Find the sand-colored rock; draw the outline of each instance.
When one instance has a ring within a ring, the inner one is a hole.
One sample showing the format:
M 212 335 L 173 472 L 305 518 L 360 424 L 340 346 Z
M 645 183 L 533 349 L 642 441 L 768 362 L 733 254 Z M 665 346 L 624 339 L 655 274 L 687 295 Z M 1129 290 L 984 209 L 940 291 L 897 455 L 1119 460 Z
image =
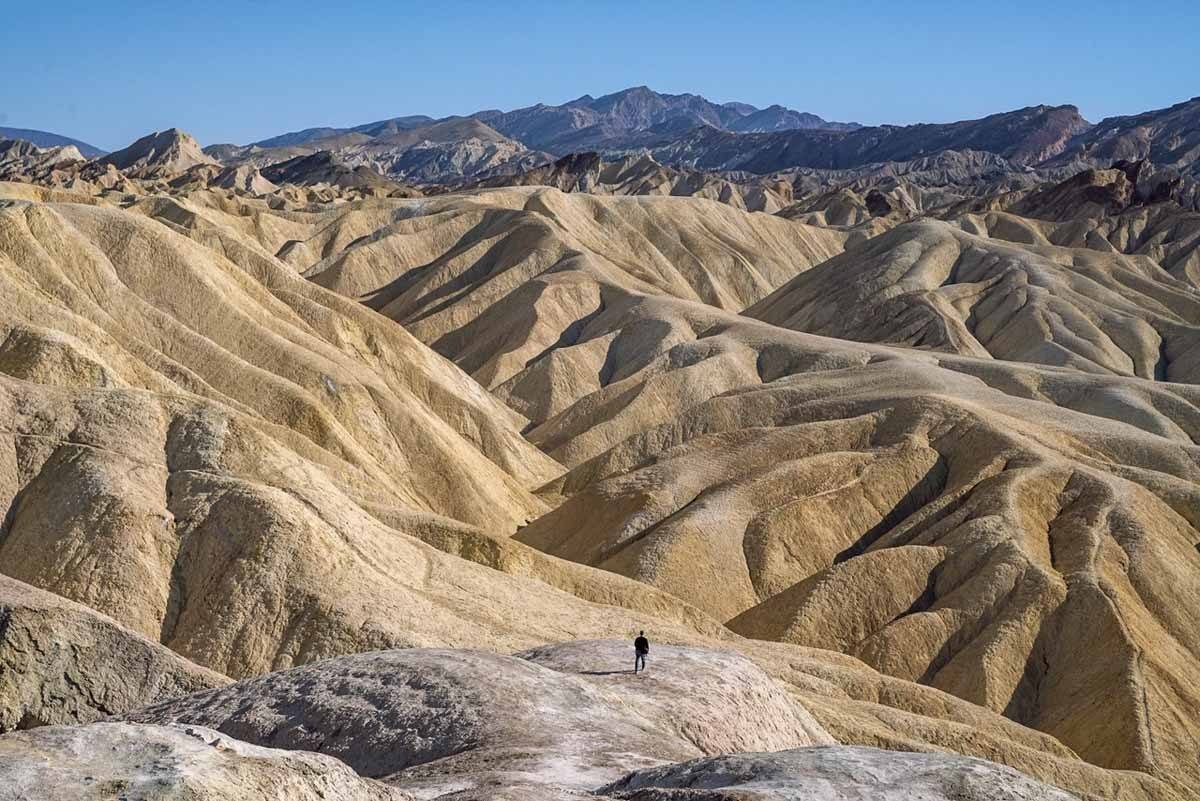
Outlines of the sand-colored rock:
M 212 182 L 215 186 L 228 189 L 236 189 L 251 195 L 265 195 L 278 190 L 277 186 L 265 178 L 258 169 L 246 166 L 228 167 L 222 170 L 214 177 Z
M 1065 603 L 1063 580 L 1047 568 L 1043 548 L 1024 543 L 1028 501 L 985 484 L 973 506 L 1019 546 L 982 559 L 972 537 L 991 543 L 991 528 L 946 534 L 980 575 L 946 601 L 954 614 L 932 615 L 921 604 L 935 603 L 955 585 L 940 586 L 931 600 L 920 583 L 922 564 L 902 562 L 899 570 L 872 570 L 874 539 L 913 516 L 934 515 L 992 477 L 980 454 L 1014 452 L 1013 460 L 1056 463 L 1019 486 L 1056 495 L 1061 478 L 1081 468 L 1102 473 L 1099 485 L 1125 499 L 1131 491 L 1103 473 L 1145 488 L 1130 504 L 1145 531 L 1168 530 L 1169 557 L 1142 555 L 1148 574 L 1173 561 L 1194 559 L 1195 393 L 1131 379 L 1098 377 L 829 342 L 743 322 L 692 300 L 652 297 L 661 288 L 628 289 L 618 273 L 616 300 L 572 329 L 578 311 L 551 318 L 545 346 L 530 347 L 528 331 L 504 325 L 513 315 L 485 310 L 460 342 L 491 360 L 504 336 L 541 357 L 506 362 L 518 369 L 496 392 L 534 422 L 528 437 L 574 470 L 546 486 L 542 497 L 572 496 L 565 504 L 525 529 L 518 538 L 562 556 L 647 581 L 726 621 L 757 606 L 783 631 L 796 630 L 801 608 L 820 644 L 849 651 L 902 678 L 925 681 L 1054 733 L 1100 764 L 1169 773 L 1182 751 L 1148 754 L 1150 735 L 1133 705 L 1099 737 L 1077 689 L 1063 686 L 1064 708 L 1032 691 L 1025 665 L 1055 638 L 1059 619 L 1092 619 L 1087 604 Z M 403 240 L 398 234 L 370 235 L 411 201 L 387 201 L 351 208 L 313 241 L 293 236 L 310 219 L 261 213 L 250 237 L 267 245 L 289 236 L 299 244 L 281 246 L 286 259 L 346 249 L 342 243 Z M 1143 603 L 1140 590 L 1122 596 L 1159 623 L 1112 634 L 1122 648 L 1163 650 L 1153 642 L 1187 641 L 1186 627 L 1164 603 Z M 852 574 L 857 604 L 806 601 L 798 607 L 785 591 L 835 566 Z M 200 241 L 215 243 L 227 212 L 206 205 L 187 218 L 158 201 L 137 208 Z M 1013 597 L 1030 637 L 958 654 L 958 641 L 990 626 L 1005 635 L 1017 626 L 995 598 L 1007 586 L 1028 587 Z M 418 536 L 456 554 L 477 553 L 491 564 L 514 563 L 483 539 L 466 540 L 441 528 Z M 1173 705 L 1190 703 L 1186 692 L 1149 710 L 1165 741 L 1187 742 L 1190 722 L 1170 720 Z M 573 207 L 643 201 L 551 194 L 561 228 L 581 224 Z M 422 226 L 459 215 L 460 197 L 420 200 Z M 542 228 L 547 211 L 528 214 L 525 205 L 548 190 L 487 193 L 491 205 L 516 204 Z M 542 531 L 592 550 L 632 536 L 636 543 L 612 559 L 540 539 Z M 1164 676 L 1191 677 L 1195 659 L 1171 645 Z M 481 305 L 475 291 L 442 308 L 447 326 Z M 587 288 L 593 280 L 573 263 L 553 270 L 554 280 Z M 905 597 L 912 598 L 896 619 L 879 620 L 878 597 Z M 542 580 L 564 590 L 581 585 L 548 563 L 536 568 Z M 1085 686 L 1125 688 L 1121 670 L 1080 679 Z M 1010 432 L 1027 419 L 1039 420 L 1039 433 L 1012 444 Z M 1062 646 L 1056 663 L 1069 675 L 1076 645 Z M 534 239 L 510 241 L 512 253 L 538 253 Z M 468 253 L 455 269 L 483 269 L 488 262 Z M 844 628 L 838 617 L 871 622 L 867 633 Z M 668 447 L 687 444 L 676 465 L 659 455 Z M 1174 591 L 1186 608 L 1193 592 L 1185 580 Z M 1088 580 L 1071 585 L 1076 599 L 1088 598 Z M 735 535 L 714 550 L 713 530 Z M 602 589 L 590 598 L 628 598 L 624 587 L 615 596 Z M 966 471 L 965 484 L 952 485 L 953 469 Z M 747 548 L 742 520 L 755 521 Z M 803 537 L 809 527 L 822 532 L 822 542 Z M 1151 673 L 1127 686 L 1160 681 Z M 920 624 L 922 636 L 900 633 Z M 991 482 L 1001 489 L 1017 475 Z
M 305 282 L 234 233 L 188 228 L 207 248 L 144 216 L 95 206 L 19 204 L 0 211 L 6 330 L 0 350 L 0 405 L 5 423 L 0 439 L 0 481 L 6 513 L 0 555 L 4 573 L 102 611 L 131 629 L 221 673 L 240 676 L 367 648 L 425 644 L 513 648 L 628 626 L 628 613 L 608 604 L 631 604 L 643 623 L 663 613 L 687 631 L 717 631 L 719 624 L 662 595 L 646 596 L 631 583 L 590 577 L 517 544 L 490 546 L 476 523 L 501 535 L 546 507 L 526 489 L 556 474 L 560 468 L 520 439 L 516 416 L 394 324 Z M 166 209 L 186 224 L 188 208 L 168 202 Z M 596 602 L 581 601 L 557 588 L 571 588 Z
M 77 205 L 18 205 L 2 212 L 0 238 L 11 303 L 6 308 L 10 326 L 18 325 L 27 339 L 35 328 L 58 331 L 73 344 L 20 348 L 22 363 L 13 354 L 10 374 L 22 378 L 54 359 L 62 366 L 40 383 L 78 385 L 83 376 L 94 376 L 97 386 L 192 394 L 248 412 L 268 424 L 285 427 L 374 478 L 390 470 L 403 482 L 432 480 L 435 484 L 393 488 L 392 497 L 406 498 L 416 508 L 490 525 L 506 514 L 513 482 L 484 462 L 507 463 L 526 485 L 553 475 L 558 468 L 523 442 L 515 430 L 522 421 L 397 327 L 298 278 L 234 231 L 215 230 L 184 204 L 159 200 L 135 207 L 142 215 Z M 456 470 L 445 456 L 463 443 L 485 459 L 461 476 L 476 486 L 470 494 L 447 492 L 446 481 Z M 422 452 L 399 453 L 403 426 L 428 432 Z M 416 457 L 441 474 L 437 478 L 405 467 Z M 171 231 L 180 228 L 207 247 Z M 539 509 L 537 503 L 525 499 L 526 513 Z M 152 212 L 171 227 L 144 218 Z M 143 337 L 148 328 L 155 330 L 157 340 Z M 61 300 L 51 305 L 47 289 Z
M 740 209 L 773 214 L 783 209 L 792 200 L 791 185 L 781 181 L 764 181 L 740 183 L 702 172 L 664 167 L 646 153 L 606 162 L 598 153 L 585 152 L 568 155 L 550 164 L 541 165 L 513 174 L 498 175 L 470 185 L 470 187 L 551 186 L 565 192 L 583 192 L 602 195 L 660 195 L 680 197 L 700 197 L 728 204 Z
M 217 164 L 216 160 L 205 154 L 194 138 L 179 129 L 172 128 L 162 131 L 157 131 L 139 139 L 127 147 L 109 154 L 97 160 L 99 166 L 111 165 L 133 177 L 156 178 L 171 176 L 198 165 Z
M 942 216 L 969 231 L 986 232 L 988 236 L 1019 242 L 1122 253 L 1149 257 L 1176 278 L 1200 288 L 1200 185 L 1169 170 L 1159 170 L 1147 161 L 1117 162 L 1109 169 L 1090 169 L 1029 192 L 998 196 L 985 208 L 974 204 L 962 209 L 948 209 Z
M 704 200 L 651 197 L 596 197 L 543 188 L 519 188 L 427 199 L 395 206 L 390 220 L 379 215 L 348 214 L 319 230 L 318 237 L 288 247 L 281 255 L 317 284 L 357 298 L 401 324 L 491 389 L 501 384 L 541 355 L 573 342 L 592 317 L 631 295 L 663 295 L 692 299 L 738 312 L 801 270 L 840 251 L 843 235 L 764 215 L 747 215 L 722 204 Z
M 1187 753 L 1197 738 L 1194 689 L 1200 677 L 1189 620 L 1199 604 L 1197 399 L 1195 388 L 863 346 L 795 334 L 711 314 L 702 338 L 672 346 L 669 357 L 585 398 L 529 434 L 574 468 L 545 491 L 568 496 L 557 508 L 518 532 L 516 538 L 554 554 L 647 581 L 712 613 L 743 633 L 844 650 L 893 675 L 931 684 L 1055 735 L 1097 765 L 1147 770 L 1172 779 L 1192 773 Z M 717 360 L 741 364 L 742 385 L 725 381 Z M 689 386 L 678 377 L 691 370 L 698 376 Z
M 89 609 L 0 574 L 0 732 L 53 724 L 88 723 L 109 715 L 124 713 L 163 699 L 225 684 L 229 679 L 191 663 L 166 648 L 123 627 L 115 621 Z
M 1085 796 L 1121 799 L 1185 799 L 1200 782 L 1195 769 L 1200 496 L 1200 400 L 1194 386 L 1139 378 L 1145 369 L 1090 368 L 1118 356 L 1101 338 L 1074 348 L 1068 368 L 840 340 L 789 331 L 733 314 L 840 251 L 850 236 L 695 198 L 593 196 L 522 187 L 408 200 L 285 186 L 261 198 L 213 185 L 214 168 L 202 164 L 179 186 L 151 177 L 77 191 L 23 184 L 0 185 L 0 292 L 0 490 L 6 517 L 0 536 L 0 571 L 85 604 L 202 664 L 238 678 L 369 649 L 420 646 L 514 651 L 547 642 L 652 632 L 656 667 L 667 643 L 738 650 L 783 683 L 837 742 L 989 758 Z M 1020 239 L 1022 227 L 972 226 L 977 219 L 1015 219 L 1015 198 L 908 228 L 1012 256 L 1025 275 L 1046 277 L 1045 309 L 1069 303 L 1109 338 L 1162 325 L 1175 377 L 1186 374 L 1189 295 L 1152 257 Z M 650 697 L 656 742 L 679 742 L 670 710 Z M 583 694 L 619 692 L 617 675 L 588 677 Z M 504 777 L 476 794 L 522 792 Z M 781 642 L 742 640 L 723 625 Z M 1074 224 L 1041 219 L 1030 231 Z M 712 750 L 765 747 L 730 741 Z
M 530 149 L 518 141 L 508 138 L 479 120 L 462 117 L 452 117 L 435 121 L 425 116 L 386 120 L 346 129 L 315 129 L 283 135 L 246 146 L 220 145 L 206 148 L 205 152 L 220 158 L 224 164 L 265 168 L 291 160 L 299 162 L 315 156 L 320 161 L 334 161 L 359 174 L 359 180 L 383 180 L 422 184 L 458 183 L 491 173 L 512 173 L 553 160 L 549 154 Z
M 47 185 L 61 185 L 67 181 L 72 167 L 84 163 L 84 158 L 76 146 L 41 147 L 24 140 L 7 139 L 0 137 L 0 181 L 26 181 Z
M 1200 290 L 1170 275 L 1150 259 L 1031 243 L 1023 245 L 971 234 L 939 222 L 927 221 L 901 226 L 801 275 L 747 310 L 745 314 L 780 326 L 847 339 L 904 344 L 976 356 L 1037 363 L 1160 380 L 1200 383 Z

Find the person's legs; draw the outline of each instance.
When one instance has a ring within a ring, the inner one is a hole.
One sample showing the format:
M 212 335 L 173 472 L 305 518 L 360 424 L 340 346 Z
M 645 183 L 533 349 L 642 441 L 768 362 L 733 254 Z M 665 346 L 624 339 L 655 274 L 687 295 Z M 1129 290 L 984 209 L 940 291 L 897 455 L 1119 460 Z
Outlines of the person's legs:
M 635 673 L 645 669 L 645 654 L 638 653 L 635 657 Z

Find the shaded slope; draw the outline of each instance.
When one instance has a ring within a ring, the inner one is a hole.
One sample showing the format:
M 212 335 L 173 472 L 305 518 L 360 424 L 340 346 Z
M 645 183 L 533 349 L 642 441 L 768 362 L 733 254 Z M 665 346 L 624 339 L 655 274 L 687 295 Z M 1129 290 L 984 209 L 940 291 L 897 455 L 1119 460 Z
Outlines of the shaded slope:
M 132 632 L 106 616 L 0 574 L 0 732 L 52 724 L 89 723 L 108 715 L 125 713 L 154 702 L 227 683 L 229 679 L 190 663 L 162 646 Z

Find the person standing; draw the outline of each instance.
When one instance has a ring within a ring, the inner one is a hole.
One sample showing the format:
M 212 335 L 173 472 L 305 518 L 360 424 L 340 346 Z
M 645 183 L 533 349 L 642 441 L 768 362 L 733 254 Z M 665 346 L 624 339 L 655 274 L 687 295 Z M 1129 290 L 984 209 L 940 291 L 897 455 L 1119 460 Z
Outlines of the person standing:
M 635 658 L 635 674 L 645 669 L 645 663 L 646 657 L 649 651 L 649 644 L 644 631 L 640 631 L 638 637 L 634 640 Z

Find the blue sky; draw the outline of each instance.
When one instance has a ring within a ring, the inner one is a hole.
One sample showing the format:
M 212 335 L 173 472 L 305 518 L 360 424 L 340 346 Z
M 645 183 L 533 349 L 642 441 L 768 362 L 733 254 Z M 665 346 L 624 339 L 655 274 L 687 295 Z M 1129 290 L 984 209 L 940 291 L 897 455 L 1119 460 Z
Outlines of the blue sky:
M 1089 119 L 1159 108 L 1200 94 L 1200 1 L 1148 0 L 1141 2 L 838 2 L 752 4 L 705 2 L 453 2 L 233 3 L 214 0 L 177 9 L 174 4 L 42 2 L 9 3 L 0 35 L 0 125 L 50 130 L 113 150 L 152 130 L 178 126 L 206 143 L 247 141 L 315 125 L 348 125 L 417 112 L 436 116 L 567 100 L 642 84 L 663 92 L 696 92 L 716 101 L 740 100 L 762 106 L 778 103 L 833 119 L 876 124 L 964 119 L 1038 103 L 1075 103 Z

